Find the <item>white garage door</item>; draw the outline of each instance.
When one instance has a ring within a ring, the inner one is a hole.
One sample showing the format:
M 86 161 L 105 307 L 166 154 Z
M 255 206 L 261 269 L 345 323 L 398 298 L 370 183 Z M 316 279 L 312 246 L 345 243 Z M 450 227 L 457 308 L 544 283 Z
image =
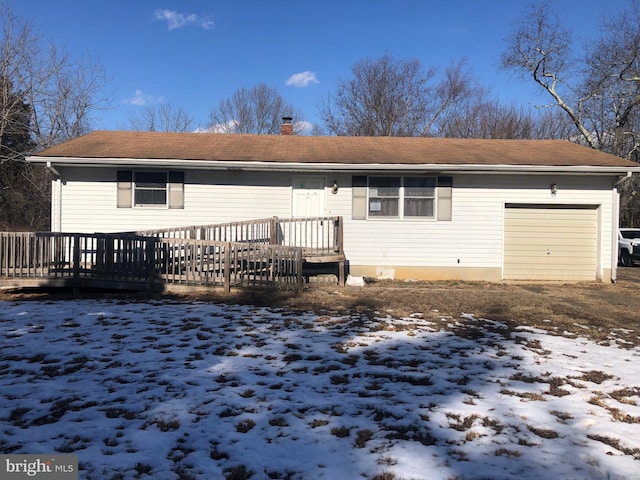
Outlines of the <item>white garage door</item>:
M 596 279 L 597 257 L 597 206 L 532 206 L 513 204 L 507 204 L 505 208 L 504 249 L 504 265 L 503 276 L 505 280 L 560 280 L 575 281 Z

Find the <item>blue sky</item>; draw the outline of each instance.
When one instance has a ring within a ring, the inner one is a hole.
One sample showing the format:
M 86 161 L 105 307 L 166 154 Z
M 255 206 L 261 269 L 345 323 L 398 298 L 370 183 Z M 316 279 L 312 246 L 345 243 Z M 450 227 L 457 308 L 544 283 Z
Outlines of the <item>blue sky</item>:
M 533 85 L 499 69 L 499 60 L 512 22 L 522 14 L 529 2 L 525 0 L 422 0 L 291 0 L 287 1 L 241 0 L 95 0 L 80 2 L 73 0 L 9 0 L 15 12 L 32 23 L 43 37 L 75 56 L 89 55 L 102 63 L 110 77 L 108 91 L 113 97 L 113 110 L 100 115 L 92 125 L 97 129 L 127 129 L 129 116 L 147 105 L 169 102 L 186 110 L 194 119 L 194 128 L 206 126 L 209 110 L 240 88 L 264 83 L 277 87 L 284 98 L 303 112 L 306 122 L 319 123 L 317 103 L 335 88 L 337 78 L 348 78 L 353 63 L 368 58 L 377 58 L 387 52 L 399 58 L 418 58 L 425 67 L 435 66 L 443 69 L 454 60 L 466 59 L 476 78 L 502 100 L 526 104 L 540 99 Z M 628 6 L 628 0 L 555 0 L 554 6 L 561 20 L 581 38 L 597 36 L 603 16 L 619 12 Z

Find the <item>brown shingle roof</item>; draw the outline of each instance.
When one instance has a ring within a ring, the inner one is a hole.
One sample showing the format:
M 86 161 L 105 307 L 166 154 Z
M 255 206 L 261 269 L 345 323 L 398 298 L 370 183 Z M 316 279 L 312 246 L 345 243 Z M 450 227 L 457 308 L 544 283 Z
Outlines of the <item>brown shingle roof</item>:
M 96 131 L 87 135 L 43 151 L 36 156 L 50 158 L 61 157 L 87 159 L 162 159 L 216 161 L 239 161 L 316 163 L 335 164 L 400 164 L 497 165 L 603 167 L 638 168 L 636 163 L 563 140 L 529 140 L 463 139 L 402 137 L 326 137 L 266 135 L 248 135 L 114 131 Z

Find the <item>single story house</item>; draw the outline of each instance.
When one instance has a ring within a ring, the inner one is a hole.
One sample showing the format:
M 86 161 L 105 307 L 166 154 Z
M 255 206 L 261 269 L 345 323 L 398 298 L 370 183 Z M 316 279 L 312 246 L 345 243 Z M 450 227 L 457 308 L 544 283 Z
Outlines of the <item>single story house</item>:
M 249 135 L 115 131 L 96 131 L 26 158 L 29 162 L 46 164 L 54 175 L 52 183 L 52 230 L 58 232 L 121 232 L 266 218 L 340 216 L 343 220 L 343 243 L 348 272 L 352 275 L 404 279 L 514 280 L 615 281 L 619 206 L 618 182 L 640 170 L 635 163 L 566 141 L 375 137 L 296 136 L 283 131 L 283 135 Z

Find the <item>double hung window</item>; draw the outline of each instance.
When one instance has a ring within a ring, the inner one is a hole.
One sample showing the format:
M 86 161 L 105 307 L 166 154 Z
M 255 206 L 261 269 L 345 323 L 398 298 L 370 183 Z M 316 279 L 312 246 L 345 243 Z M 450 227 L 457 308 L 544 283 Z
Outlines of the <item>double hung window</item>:
M 353 219 L 362 219 L 392 218 L 399 219 L 426 219 L 451 220 L 451 190 L 452 184 L 451 177 L 421 176 L 353 176 Z
M 398 217 L 400 210 L 400 192 L 401 182 L 399 177 L 369 177 L 369 191 L 368 212 L 370 217 Z
M 167 204 L 167 196 L 168 172 L 141 172 L 133 171 L 134 197 L 134 206 L 144 206 L 161 205 L 163 206 Z
M 404 217 L 411 217 L 434 218 L 434 210 L 436 187 L 436 177 L 404 177 L 404 212 L 403 210 Z
M 413 218 L 434 218 L 434 210 L 437 181 L 436 177 L 429 177 L 406 176 L 402 177 L 369 177 L 369 186 L 368 217 Z
M 184 172 L 170 171 L 117 171 L 117 208 L 148 207 L 184 208 Z

